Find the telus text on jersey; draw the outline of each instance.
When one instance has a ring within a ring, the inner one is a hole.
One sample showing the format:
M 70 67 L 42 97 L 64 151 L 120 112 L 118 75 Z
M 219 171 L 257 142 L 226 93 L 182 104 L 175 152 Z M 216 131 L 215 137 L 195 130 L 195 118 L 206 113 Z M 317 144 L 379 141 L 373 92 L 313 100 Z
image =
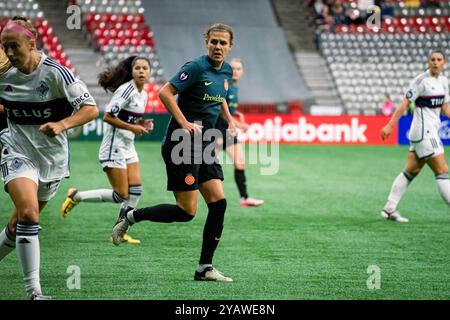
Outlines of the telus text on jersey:
M 45 109 L 41 110 L 37 109 L 17 109 L 5 108 L 6 113 L 8 118 L 23 118 L 21 117 L 28 118 L 47 118 L 51 117 L 52 109 L 50 108 Z

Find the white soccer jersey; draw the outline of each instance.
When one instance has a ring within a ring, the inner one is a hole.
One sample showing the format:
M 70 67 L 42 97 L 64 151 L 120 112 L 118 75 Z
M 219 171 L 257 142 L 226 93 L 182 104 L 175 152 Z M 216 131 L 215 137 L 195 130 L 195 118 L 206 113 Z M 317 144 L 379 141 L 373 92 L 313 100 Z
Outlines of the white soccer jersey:
M 94 105 L 96 104 L 83 82 L 73 76 L 72 72 L 41 52 L 41 60 L 36 69 L 30 74 L 24 74 L 16 68 L 12 68 L 0 77 L 0 102 L 4 105 L 9 129 L 2 131 L 0 138 L 4 144 L 3 157 L 24 157 L 29 159 L 39 171 L 39 180 L 46 182 L 54 181 L 69 176 L 69 153 L 67 132 L 64 132 L 53 138 L 47 136 L 38 130 L 41 125 L 50 122 L 57 122 L 69 116 L 83 104 Z
M 147 101 L 147 94 L 145 90 L 139 92 L 135 85 L 134 81 L 130 80 L 119 87 L 115 92 L 110 102 L 105 109 L 105 111 L 125 122 L 135 124 L 140 117 L 144 114 Z M 105 127 L 104 134 L 99 153 L 99 157 L 100 161 L 106 161 L 120 159 L 124 159 L 130 146 L 133 145 L 135 136 L 133 132 L 125 129 L 120 129 L 104 123 Z
M 438 132 L 441 123 L 440 118 L 441 108 L 444 103 L 450 101 L 449 95 L 448 80 L 445 76 L 440 75 L 438 78 L 432 77 L 429 71 L 426 71 L 415 78 L 411 83 L 405 95 L 406 98 L 410 101 L 415 101 L 415 106 L 414 113 L 409 135 L 409 140 L 412 142 L 419 142 L 423 140 L 426 135 L 431 135 L 438 136 Z

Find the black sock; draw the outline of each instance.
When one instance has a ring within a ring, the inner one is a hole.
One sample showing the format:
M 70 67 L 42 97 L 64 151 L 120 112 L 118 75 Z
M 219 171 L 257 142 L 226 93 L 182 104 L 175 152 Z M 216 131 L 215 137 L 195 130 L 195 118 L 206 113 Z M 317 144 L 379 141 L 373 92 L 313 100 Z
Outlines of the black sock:
M 234 171 L 234 175 L 237 186 L 239 190 L 240 196 L 242 198 L 248 198 L 247 190 L 245 173 L 244 170 L 235 169 Z
M 219 243 L 223 228 L 224 217 L 227 205 L 226 199 L 223 199 L 216 202 L 208 204 L 209 209 L 206 221 L 204 226 L 202 247 L 200 259 L 199 264 L 212 264 L 213 255 Z
M 177 205 L 167 204 L 161 204 L 155 206 L 137 209 L 133 212 L 134 221 L 139 222 L 145 220 L 156 222 L 166 223 L 179 222 L 186 222 L 192 220 L 194 216 L 190 215 Z

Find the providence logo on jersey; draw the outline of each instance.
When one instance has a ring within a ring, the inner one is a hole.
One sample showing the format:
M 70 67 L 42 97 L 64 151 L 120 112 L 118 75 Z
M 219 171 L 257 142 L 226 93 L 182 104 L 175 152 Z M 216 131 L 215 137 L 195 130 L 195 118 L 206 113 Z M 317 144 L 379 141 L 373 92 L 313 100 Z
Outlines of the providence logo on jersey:
M 209 95 L 208 93 L 204 93 L 203 100 L 206 101 L 210 101 L 223 102 L 225 99 L 218 94 L 219 95 L 213 96 Z

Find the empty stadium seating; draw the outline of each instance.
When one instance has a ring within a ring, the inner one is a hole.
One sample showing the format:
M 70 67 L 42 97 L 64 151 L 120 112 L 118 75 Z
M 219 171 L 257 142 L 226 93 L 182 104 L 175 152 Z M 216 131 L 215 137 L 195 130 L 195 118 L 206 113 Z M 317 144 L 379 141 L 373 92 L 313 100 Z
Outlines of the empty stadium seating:
M 321 51 L 332 73 L 336 86 L 348 113 L 355 114 L 377 114 L 386 94 L 390 95 L 392 99 L 397 105 L 401 100 L 406 89 L 412 79 L 427 68 L 426 58 L 432 49 L 441 49 L 450 54 L 450 14 L 444 9 L 450 9 L 450 5 L 446 2 L 444 6 L 428 8 L 415 8 L 415 14 L 409 14 L 412 9 L 404 7 L 404 2 L 398 1 L 395 12 L 400 16 L 387 17 L 382 20 L 380 28 L 371 28 L 366 25 L 337 25 L 334 31 L 320 34 L 321 46 Z
M 148 94 L 147 112 L 167 112 L 156 95 L 161 83 L 164 82 L 164 72 L 160 64 L 155 48 L 153 33 L 150 27 L 146 22 L 143 14 L 144 10 L 141 5 L 141 1 L 127 1 L 121 0 L 117 1 L 105 0 L 78 0 L 77 3 L 81 8 L 83 15 L 84 29 L 94 49 L 99 51 L 102 55 L 104 67 L 116 65 L 119 61 L 132 55 L 141 55 L 149 58 L 151 65 L 151 69 L 150 84 L 145 87 Z
M 38 44 L 38 48 L 43 50 L 49 56 L 68 68 L 73 72 L 75 71 L 67 55 L 60 44 L 56 35 L 54 35 L 53 31 L 48 21 L 44 17 L 44 13 L 39 8 L 39 4 L 34 0 L 17 0 L 8 2 L 0 1 L 0 32 L 11 17 L 17 15 L 29 18 L 39 34 Z

